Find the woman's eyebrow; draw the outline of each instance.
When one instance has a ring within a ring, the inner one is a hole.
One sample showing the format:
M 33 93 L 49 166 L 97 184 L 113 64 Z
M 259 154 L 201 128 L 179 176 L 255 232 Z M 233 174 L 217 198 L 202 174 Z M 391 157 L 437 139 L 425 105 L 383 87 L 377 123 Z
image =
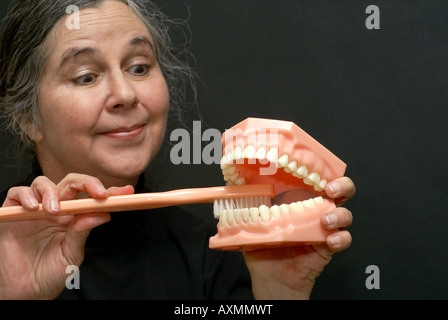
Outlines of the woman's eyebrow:
M 154 54 L 155 52 L 152 42 L 147 38 L 145 37 L 135 37 L 129 42 L 130 46 L 145 45 L 149 46 L 149 47 Z
M 63 67 L 70 59 L 75 57 L 81 54 L 91 54 L 96 52 L 98 50 L 97 49 L 90 47 L 86 47 L 82 48 L 73 48 L 70 50 L 69 50 L 67 54 L 65 54 L 59 67 L 59 69 L 63 68 Z
M 85 47 L 81 48 L 73 48 L 69 50 L 67 54 L 65 54 L 59 67 L 59 69 L 62 69 L 67 62 L 71 59 L 81 54 L 93 54 L 97 52 L 98 50 L 94 48 L 90 47 Z M 145 37 L 136 37 L 129 41 L 129 45 L 132 47 L 142 45 L 148 46 L 154 54 L 155 52 L 152 42 L 147 38 Z

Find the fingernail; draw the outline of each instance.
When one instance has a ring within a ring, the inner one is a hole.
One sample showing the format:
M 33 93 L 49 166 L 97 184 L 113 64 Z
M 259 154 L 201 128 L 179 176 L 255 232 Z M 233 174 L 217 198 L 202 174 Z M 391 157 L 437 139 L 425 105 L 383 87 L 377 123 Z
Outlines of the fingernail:
M 337 222 L 337 216 L 335 214 L 332 214 L 325 216 L 326 221 L 329 227 L 334 226 Z
M 108 190 L 104 188 L 106 187 L 103 186 L 98 186 L 97 189 L 98 193 L 104 195 L 104 196 L 108 196 L 109 194 Z
M 333 195 L 335 195 L 340 191 L 341 187 L 339 183 L 337 182 L 332 182 L 328 184 L 328 186 Z
M 50 205 L 50 209 L 51 211 L 56 213 L 60 211 L 60 206 L 58 200 L 53 199 L 52 201 L 51 199 Z
M 38 199 L 32 198 L 31 197 L 30 202 L 31 205 L 34 209 L 34 207 L 38 207 L 39 206 L 39 202 L 36 200 Z
M 335 246 L 340 244 L 341 240 L 342 239 L 338 236 L 333 236 L 329 239 L 331 239 L 332 246 L 333 245 Z

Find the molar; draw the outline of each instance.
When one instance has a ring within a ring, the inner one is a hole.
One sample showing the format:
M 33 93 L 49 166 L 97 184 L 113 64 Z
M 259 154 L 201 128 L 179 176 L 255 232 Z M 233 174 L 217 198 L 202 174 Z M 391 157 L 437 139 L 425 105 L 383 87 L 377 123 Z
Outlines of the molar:
M 318 185 L 320 181 L 320 175 L 316 172 L 312 172 L 311 174 L 307 176 L 307 179 L 311 181 L 312 182 L 314 183 L 312 184 L 316 184 Z
M 246 179 L 243 177 L 239 177 L 234 181 L 235 185 L 245 185 L 246 183 Z
M 302 202 L 304 206 L 304 207 L 309 208 L 314 208 L 316 205 L 314 201 L 312 200 L 314 199 L 310 199 L 306 200 L 302 201 Z
M 327 183 L 328 183 L 326 179 L 322 179 L 319 184 L 319 186 L 323 191 L 326 187 Z
M 301 166 L 295 171 L 298 177 L 303 178 L 307 177 L 308 175 L 308 168 L 304 165 Z
M 319 196 L 320 197 L 317 197 L 313 199 L 315 203 L 319 204 L 323 204 L 324 202 L 323 197 Z
M 294 161 L 289 162 L 287 166 L 283 169 L 287 172 L 290 173 L 292 172 L 293 174 L 297 169 L 297 161 L 294 160 Z
M 281 214 L 284 215 L 289 215 L 290 213 L 290 208 L 288 204 L 282 204 L 279 206 Z
M 299 202 L 295 202 L 290 204 L 290 208 L 293 212 L 298 213 L 303 213 L 304 211 L 304 206 L 302 202 L 300 200 Z
M 224 169 L 222 169 L 222 172 L 224 176 L 228 175 L 229 176 L 233 174 L 236 170 L 236 166 L 235 165 L 231 165 L 229 166 Z

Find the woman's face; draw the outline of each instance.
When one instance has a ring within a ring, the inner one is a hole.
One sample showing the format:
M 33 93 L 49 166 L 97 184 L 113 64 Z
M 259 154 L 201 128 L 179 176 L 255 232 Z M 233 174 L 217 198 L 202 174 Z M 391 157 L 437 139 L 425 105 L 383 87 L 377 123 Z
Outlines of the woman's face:
M 128 6 L 118 1 L 105 1 L 97 8 L 88 8 L 80 11 L 80 29 L 68 29 L 64 18 L 57 26 L 54 40 L 48 40 L 51 53 L 40 84 L 38 101 L 41 123 L 33 135 L 39 160 L 45 175 L 57 182 L 70 172 L 84 173 L 98 177 L 107 186 L 134 183 L 157 153 L 163 140 L 169 103 L 168 89 L 157 60 L 151 36 L 142 21 L 131 12 Z

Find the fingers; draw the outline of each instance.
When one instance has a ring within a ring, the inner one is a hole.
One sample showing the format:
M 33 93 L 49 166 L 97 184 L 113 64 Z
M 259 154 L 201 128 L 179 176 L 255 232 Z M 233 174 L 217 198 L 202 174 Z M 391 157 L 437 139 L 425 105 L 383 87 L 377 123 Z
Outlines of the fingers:
M 335 202 L 338 206 L 341 205 L 351 198 L 355 194 L 356 190 L 355 186 L 353 182 L 350 178 L 346 177 L 342 177 L 334 180 L 327 184 L 325 191 L 330 198 L 335 199 Z
M 32 211 L 37 210 L 39 203 L 36 198 L 33 191 L 30 187 L 14 187 L 9 190 L 7 196 L 2 206 L 13 206 L 22 205 L 26 209 Z
M 333 252 L 339 252 L 345 250 L 350 247 L 352 240 L 351 234 L 348 231 L 344 230 L 343 231 L 339 231 L 334 233 L 327 237 L 327 241 L 326 239 L 327 245 L 329 250 Z
M 98 199 L 104 199 L 112 195 L 121 195 L 134 193 L 134 188 L 130 185 L 123 187 L 112 187 L 106 190 L 100 180 L 91 176 L 80 174 L 69 174 L 56 185 L 51 180 L 44 176 L 37 177 L 33 182 L 30 187 L 15 187 L 10 189 L 6 199 L 2 206 L 7 206 L 22 205 L 25 209 L 33 211 L 38 209 L 40 203 L 42 203 L 42 207 L 45 212 L 50 215 L 57 215 L 60 211 L 60 201 L 74 199 L 85 196 L 89 196 Z
M 57 187 L 51 180 L 44 176 L 41 176 L 36 178 L 33 182 L 30 187 L 33 191 L 36 200 L 42 203 L 42 206 L 45 212 L 51 215 L 54 215 L 60 212 L 59 197 L 59 191 Z
M 79 197 L 79 195 L 85 194 L 94 198 L 99 199 L 103 199 L 107 198 L 110 194 L 105 188 L 99 179 L 91 176 L 80 174 L 75 174 L 71 173 L 59 182 L 57 186 L 60 191 L 60 200 L 68 200 L 75 199 Z
M 122 187 L 111 187 L 107 189 L 107 190 L 111 196 L 121 195 L 132 194 L 134 193 L 134 189 L 133 186 L 129 185 Z
M 328 230 L 335 230 L 341 228 L 345 228 L 349 227 L 352 223 L 353 219 L 352 213 L 347 209 L 343 207 L 339 207 L 325 214 L 321 219 L 321 223 L 324 228 Z
M 351 212 L 345 208 L 340 207 L 324 215 L 321 219 L 321 223 L 324 228 L 328 230 L 338 230 L 327 237 L 326 241 L 328 248 L 331 252 L 338 252 L 347 249 L 351 245 L 352 239 L 351 235 L 348 231 L 339 229 L 345 228 L 349 227 L 352 223 L 353 217 Z

